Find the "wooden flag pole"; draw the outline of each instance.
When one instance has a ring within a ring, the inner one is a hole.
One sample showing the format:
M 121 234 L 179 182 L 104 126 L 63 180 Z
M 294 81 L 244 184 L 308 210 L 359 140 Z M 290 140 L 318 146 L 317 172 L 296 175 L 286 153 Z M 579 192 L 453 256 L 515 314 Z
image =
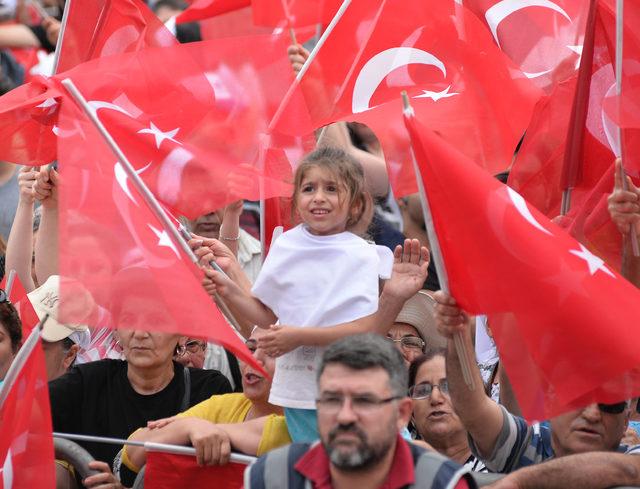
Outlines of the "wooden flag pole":
M 149 206 L 154 215 L 161 223 L 172 239 L 183 251 L 195 265 L 199 266 L 199 260 L 190 247 L 185 236 L 181 235 L 180 231 L 174 226 L 169 217 L 156 198 L 135 170 L 127 157 L 91 108 L 72 80 L 67 78 L 62 81 L 63 85 L 82 109 L 101 135 L 122 166 L 126 173 Z M 220 309 L 237 331 L 242 331 L 238 322 L 222 298 L 216 292 L 215 299 Z M 218 272 L 226 276 L 226 274 L 214 260 L 209 264 Z
M 616 7 L 616 58 L 615 70 L 616 80 L 616 94 L 620 103 L 620 98 L 622 94 L 623 72 L 624 44 L 624 0 L 617 0 Z M 620 155 L 622 166 L 622 175 L 623 189 L 628 191 L 628 183 L 626 173 L 624 169 L 624 134 L 622 129 L 619 125 L 617 128 L 617 137 L 619 144 Z M 638 241 L 637 234 L 632 230 L 629 236 L 634 257 L 640 257 L 640 247 Z
M 431 248 L 431 258 L 433 259 L 442 291 L 448 294 L 450 293 L 447 271 L 444 263 L 438 238 L 434 225 L 427 194 L 414 153 L 411 151 L 415 174 L 419 190 L 420 200 L 424 217 L 426 230 Z M 470 390 L 475 390 L 475 383 L 469 357 L 469 353 L 466 347 L 462 333 L 457 333 L 454 337 L 454 342 L 457 354 L 459 358 L 464 380 Z M 414 116 L 414 112 L 407 95 L 406 91 L 402 91 L 402 96 L 405 115 Z

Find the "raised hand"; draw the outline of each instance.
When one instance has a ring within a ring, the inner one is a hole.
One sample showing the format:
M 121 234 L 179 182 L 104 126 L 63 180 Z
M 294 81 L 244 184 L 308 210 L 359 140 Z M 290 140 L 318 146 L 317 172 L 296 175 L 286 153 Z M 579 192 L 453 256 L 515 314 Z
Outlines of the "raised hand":
M 640 234 L 640 189 L 634 185 L 630 178 L 626 176 L 628 185 L 628 190 L 624 190 L 623 181 L 623 172 L 621 160 L 617 159 L 615 163 L 615 183 L 614 190 L 608 198 L 608 209 L 612 219 L 622 234 L 626 235 L 630 233 L 632 228 L 635 230 L 636 234 Z
M 394 251 L 394 263 L 391 276 L 384 286 L 384 293 L 406 300 L 411 297 L 421 289 L 427 277 L 429 261 L 430 258 L 428 248 L 420 246 L 420 242 L 415 239 L 406 239 L 403 246 L 398 245 Z

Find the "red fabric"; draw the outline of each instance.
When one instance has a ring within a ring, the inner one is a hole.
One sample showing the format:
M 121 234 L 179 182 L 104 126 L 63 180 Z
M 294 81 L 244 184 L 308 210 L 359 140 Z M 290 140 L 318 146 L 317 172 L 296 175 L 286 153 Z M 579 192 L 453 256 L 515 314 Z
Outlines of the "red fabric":
M 275 27 L 285 25 L 288 27 L 296 27 L 330 23 L 333 17 L 342 3 L 342 0 L 252 0 L 253 17 L 255 25 Z
M 492 333 L 525 417 L 530 420 L 545 420 L 593 402 L 611 403 L 637 396 L 640 391 L 640 351 L 636 348 L 635 333 L 629 326 L 640 313 L 640 292 L 567 234 L 530 206 L 516 193 L 479 169 L 461 154 L 414 119 L 409 117 L 407 124 L 427 194 L 449 281 L 451 293 L 463 309 L 472 314 L 487 314 Z
M 95 60 L 64 75 L 72 79 L 86 99 L 94 103 L 107 103 L 109 108 L 99 109 L 98 116 L 155 195 L 177 215 L 181 214 L 193 219 L 241 198 L 252 200 L 290 194 L 290 185 L 277 178 L 263 178 L 264 171 L 250 165 L 257 156 L 261 132 L 265 131 L 269 118 L 292 77 L 286 59 L 281 55 L 285 48 L 280 39 L 265 37 L 219 40 L 161 48 L 150 48 L 138 53 L 131 53 Z M 241 58 L 237 52 L 245 53 Z
M 3 489 L 36 487 L 44 489 L 51 489 L 55 488 L 54 456 L 50 409 L 44 356 L 39 340 L 19 373 L 4 403 L 0 409 L 0 482 Z
M 79 113 L 79 109 L 70 104 L 63 106 L 60 119 L 61 131 L 58 150 L 61 168 L 65 168 L 60 190 L 60 275 L 72 279 L 61 283 L 60 321 L 64 323 L 82 323 L 96 327 L 103 326 L 175 333 L 193 337 L 206 338 L 228 349 L 243 361 L 260 368 L 240 338 L 227 323 L 201 285 L 203 274 L 189 259 L 164 229 L 125 174 L 92 125 Z M 86 309 L 79 311 L 80 317 L 72 309 L 73 299 L 89 292 L 97 306 L 88 318 Z M 87 157 L 86 148 L 92 148 L 91 157 Z
M 18 313 L 22 323 L 22 332 L 23 338 L 26 338 L 30 333 L 33 327 L 38 324 L 39 319 L 28 297 L 25 289 L 16 273 L 10 293 L 9 300 L 12 302 Z M 8 275 L 7 273 L 0 284 L 0 289 L 5 290 Z
M 68 13 L 67 23 L 62 41 L 57 73 L 66 71 L 85 61 L 127 52 L 138 51 L 147 47 L 157 47 L 177 45 L 177 41 L 171 33 L 158 19 L 142 0 L 94 0 L 90 2 L 73 2 Z
M 179 487 L 198 487 L 202 488 L 211 487 L 218 489 L 240 489 L 243 484 L 243 476 L 246 465 L 232 462 L 222 466 L 198 466 L 194 456 L 179 455 L 157 452 L 148 452 L 144 479 L 145 487 L 151 487 L 155 489 L 171 489 Z
M 314 489 L 332 489 L 330 469 L 330 462 L 323 445 L 318 443 L 299 459 L 294 468 L 306 478 L 312 482 Z M 399 435 L 397 435 L 395 451 L 393 461 L 386 479 L 379 489 L 399 489 L 415 482 L 414 469 L 414 464 L 410 449 L 406 441 Z
M 465 0 L 464 5 L 470 8 L 486 26 L 497 44 L 514 62 L 524 72 L 539 86 L 550 92 L 556 84 L 575 75 L 580 57 L 579 48 L 583 43 L 586 20 L 588 14 L 589 0 L 555 0 L 542 5 L 538 2 L 502 2 L 498 0 Z M 531 6 L 526 3 L 536 3 Z
M 415 179 L 411 175 L 408 154 L 409 145 L 400 114 L 400 92 L 406 89 L 422 121 L 459 147 L 481 166 L 493 172 L 502 171 L 508 166 L 515 148 L 529 121 L 533 107 L 541 94 L 495 46 L 485 28 L 471 12 L 456 7 L 454 2 L 432 2 L 427 10 L 420 2 L 353 0 L 287 101 L 275 127 L 281 132 L 302 133 L 337 120 L 356 120 L 370 126 L 381 141 L 394 192 L 397 197 L 416 191 Z M 392 48 L 403 48 L 394 53 Z
M 230 12 L 245 8 L 251 5 L 251 0 L 195 0 L 189 7 L 176 17 L 176 24 L 202 20 Z

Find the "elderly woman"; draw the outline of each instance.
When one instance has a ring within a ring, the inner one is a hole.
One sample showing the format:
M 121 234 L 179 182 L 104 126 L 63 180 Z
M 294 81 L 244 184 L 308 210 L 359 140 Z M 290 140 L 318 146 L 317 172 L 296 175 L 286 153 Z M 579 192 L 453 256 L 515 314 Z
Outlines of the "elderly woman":
M 163 420 L 133 434 L 131 439 L 139 441 L 151 441 L 163 443 L 184 444 L 190 443 L 197 448 L 199 463 L 213 463 L 213 450 L 206 450 L 219 441 L 220 428 L 224 432 L 223 436 L 228 436 L 235 449 L 254 455 L 260 455 L 272 449 L 291 442 L 281 408 L 268 402 L 271 385 L 271 379 L 275 370 L 275 358 L 267 355 L 263 349 L 258 347 L 258 339 L 268 332 L 255 327 L 246 344 L 269 376 L 268 378 L 248 365 L 241 362 L 243 393 L 233 393 L 220 396 L 216 395 L 170 420 Z M 135 472 L 146 460 L 145 450 L 130 446 L 126 448 L 122 463 Z M 221 458 L 214 461 L 225 461 Z M 237 430 L 229 429 L 234 426 Z
M 468 466 L 474 471 L 488 472 L 483 463 L 472 454 L 469 444 L 467 433 L 460 419 L 455 412 L 449 394 L 445 365 L 446 349 L 440 348 L 430 350 L 413 361 L 409 370 L 409 394 L 413 401 L 413 413 L 412 420 L 420 438 L 432 446 L 436 451 L 461 464 Z
M 174 334 L 146 331 L 146 326 L 156 323 L 162 319 L 162 311 L 151 311 L 145 301 L 150 301 L 143 292 L 138 294 L 131 293 L 115 316 L 118 324 L 128 326 L 117 330 L 117 337 L 122 349 L 125 360 L 106 359 L 76 366 L 64 375 L 49 383 L 53 426 L 54 431 L 120 438 L 125 438 L 138 428 L 145 426 L 148 421 L 172 416 L 216 394 L 222 394 L 232 391 L 228 380 L 217 371 L 186 368 L 173 360 L 174 355 L 184 342 L 184 337 Z M 119 446 L 86 442 L 81 444 L 99 461 L 110 463 L 119 450 Z M 96 467 L 102 474 L 85 483 L 87 487 L 111 481 L 113 477 L 105 463 Z
M 22 339 L 22 325 L 17 312 L 13 305 L 9 302 L 6 294 L 4 290 L 0 289 L 0 386 L 1 386 L 15 356 L 20 347 Z

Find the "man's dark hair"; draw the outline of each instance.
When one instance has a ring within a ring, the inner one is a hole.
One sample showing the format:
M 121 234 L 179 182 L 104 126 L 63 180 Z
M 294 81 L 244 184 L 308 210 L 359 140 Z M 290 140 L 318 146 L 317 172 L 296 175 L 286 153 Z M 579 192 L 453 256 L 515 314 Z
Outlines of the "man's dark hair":
M 160 8 L 165 7 L 175 10 L 183 10 L 187 8 L 188 4 L 181 0 L 159 0 L 154 4 L 153 8 L 153 12 L 156 13 Z
M 8 301 L 0 302 L 0 324 L 6 331 L 10 338 L 12 350 L 15 354 L 20 347 L 22 340 L 22 323 L 14 306 Z
M 318 381 L 326 366 L 330 364 L 339 364 L 355 370 L 362 370 L 379 367 L 385 370 L 389 376 L 389 384 L 394 396 L 406 396 L 408 387 L 407 382 L 407 372 L 402 355 L 394 345 L 380 335 L 372 334 L 361 334 L 348 337 L 331 344 L 325 351 L 321 360 L 317 375 Z
M 408 384 L 409 388 L 413 387 L 415 384 L 418 371 L 423 364 L 429 361 L 438 356 L 441 356 L 446 359 L 446 348 L 428 348 L 426 352 L 413 360 L 409 368 L 409 375 L 408 373 L 409 380 Z

